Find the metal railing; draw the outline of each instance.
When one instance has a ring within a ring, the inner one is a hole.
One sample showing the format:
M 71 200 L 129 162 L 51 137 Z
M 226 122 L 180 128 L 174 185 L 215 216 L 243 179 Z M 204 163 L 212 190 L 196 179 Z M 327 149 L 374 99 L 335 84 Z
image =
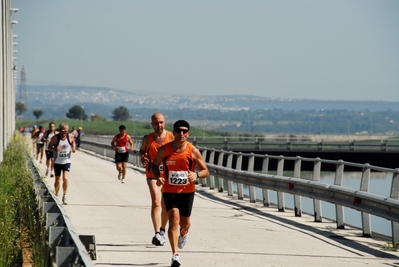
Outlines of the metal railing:
M 30 157 L 29 163 L 34 179 L 34 187 L 37 198 L 40 221 L 43 225 L 46 242 L 46 251 L 43 251 L 47 257 L 46 266 L 53 266 L 64 267 L 68 266 L 79 267 L 90 267 L 94 266 L 92 259 L 95 259 L 95 248 L 90 247 L 83 244 L 81 235 L 78 236 L 73 228 L 72 223 L 61 206 L 42 179 L 40 175 L 39 167 L 35 165 L 32 159 Z
M 230 197 L 237 193 L 238 199 L 244 199 L 244 185 L 249 186 L 249 202 L 255 202 L 263 199 L 263 205 L 267 206 L 271 204 L 269 194 L 269 190 L 277 191 L 277 205 L 279 211 L 286 211 L 284 193 L 288 193 L 294 196 L 294 208 L 295 216 L 302 216 L 301 196 L 313 198 L 314 222 L 322 222 L 321 200 L 335 204 L 337 229 L 345 229 L 344 212 L 344 206 L 361 212 L 363 236 L 372 236 L 370 214 L 391 220 L 392 232 L 392 243 L 399 243 L 399 169 L 391 169 L 365 164 L 315 158 L 290 157 L 265 155 L 250 153 L 235 152 L 212 148 L 199 147 L 211 173 L 209 179 L 201 179 L 201 185 L 212 189 L 217 188 L 220 193 L 226 191 Z M 371 172 L 392 173 L 392 181 L 389 196 L 376 195 L 369 192 L 370 178 Z M 114 151 L 109 144 L 110 138 L 105 139 L 101 137 L 91 138 L 86 136 L 80 147 L 108 157 L 114 157 Z M 343 187 L 344 173 L 345 166 L 356 167 L 362 172 L 359 190 Z M 335 176 L 333 185 L 320 182 L 321 164 L 333 164 L 335 168 Z M 130 163 L 141 168 L 141 164 L 138 151 L 141 145 L 141 140 L 134 142 L 135 149 L 129 158 Z M 304 161 L 313 163 L 312 175 L 310 180 L 301 177 L 301 165 Z M 284 176 L 284 164 L 288 161 L 294 161 L 293 176 Z M 277 161 L 277 168 L 276 175 L 268 174 L 271 160 Z M 255 161 L 262 161 L 262 168 L 259 174 L 254 169 Z M 260 188 L 263 194 L 259 199 L 256 195 L 256 188 Z M 224 188 L 223 179 L 227 180 L 227 189 Z M 237 192 L 233 192 L 233 183 L 236 184 Z M 246 164 L 246 170 L 242 169 L 244 160 Z
M 272 138 L 260 137 L 198 137 L 194 136 L 189 138 L 190 142 L 199 147 L 211 147 L 217 149 L 243 151 L 239 149 L 244 149 L 245 151 L 260 150 L 289 151 L 368 151 L 399 152 L 399 136 L 392 136 L 392 138 L 380 137 L 376 136 L 368 139 L 351 137 L 343 138 L 339 140 L 335 138 L 318 137 L 320 138 L 296 137 L 279 137 L 277 136 Z M 109 143 L 112 138 L 111 136 L 85 136 L 84 139 L 89 140 L 95 140 L 100 143 Z M 136 137 L 132 136 L 133 140 L 139 144 L 141 141 L 142 137 Z

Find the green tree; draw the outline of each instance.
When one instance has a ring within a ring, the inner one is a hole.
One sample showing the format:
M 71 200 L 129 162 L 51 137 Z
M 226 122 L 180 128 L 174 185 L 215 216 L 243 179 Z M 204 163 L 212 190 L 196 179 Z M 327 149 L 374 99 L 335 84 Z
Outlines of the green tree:
M 16 102 L 15 109 L 16 114 L 19 115 L 23 115 L 21 114 L 27 110 L 27 109 L 25 104 L 21 102 Z
M 43 112 L 42 110 L 33 110 L 33 114 L 36 118 L 37 121 L 41 116 L 42 116 Z
M 114 121 L 128 121 L 131 117 L 129 112 L 127 108 L 123 106 L 119 106 L 118 108 L 114 109 L 112 118 L 113 118 Z
M 78 105 L 74 105 L 74 106 L 70 108 L 68 113 L 66 113 L 66 117 L 70 118 L 71 119 L 76 119 L 86 121 L 88 117 L 85 113 L 83 106 Z
M 90 121 L 106 121 L 106 118 L 105 118 L 98 114 L 92 114 L 90 117 Z

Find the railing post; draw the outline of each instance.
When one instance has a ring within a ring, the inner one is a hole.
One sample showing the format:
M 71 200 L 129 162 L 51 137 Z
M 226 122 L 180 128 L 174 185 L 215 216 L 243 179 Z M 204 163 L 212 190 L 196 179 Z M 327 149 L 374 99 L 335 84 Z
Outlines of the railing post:
M 392 178 L 392 183 L 391 187 L 390 198 L 394 199 L 399 200 L 399 168 L 396 168 Z M 397 222 L 391 221 L 392 231 L 392 242 L 393 244 L 397 244 L 399 241 L 399 223 Z
M 363 168 L 362 173 L 360 188 L 360 191 L 367 192 L 369 192 L 370 175 L 370 171 L 369 164 L 365 164 Z M 361 212 L 362 222 L 363 236 L 366 237 L 370 237 L 371 235 L 371 225 L 370 214 L 365 212 Z
M 317 222 L 322 222 L 322 214 L 321 201 L 316 199 L 313 200 L 314 208 L 314 221 Z M 312 180 L 315 182 L 320 182 L 320 178 L 321 162 L 320 158 L 317 157 L 314 163 L 313 175 Z
M 200 179 L 201 183 L 202 188 L 203 187 L 206 187 L 207 183 L 207 179 Z M 209 150 L 205 149 L 202 151 L 202 156 L 204 160 L 206 160 L 207 152 Z
M 228 150 L 229 148 L 229 143 L 227 137 L 225 137 L 223 148 L 224 150 Z
M 294 206 L 295 216 L 297 217 L 301 217 L 302 213 L 302 209 L 301 196 L 297 195 L 294 195 Z M 301 157 L 299 156 L 297 156 L 295 160 L 294 169 L 294 178 L 300 178 L 301 168 Z
M 226 167 L 230 169 L 232 168 L 233 153 L 230 151 L 228 154 Z M 228 196 L 233 196 L 233 182 L 229 180 L 228 181 Z
M 225 155 L 224 151 L 220 151 L 219 154 L 218 161 L 217 165 L 222 166 L 223 166 L 223 162 L 224 156 Z M 224 189 L 223 184 L 223 178 L 218 177 L 218 192 L 223 192 Z
M 214 189 L 215 187 L 214 175 L 211 174 L 209 180 L 210 184 L 209 187 L 210 185 L 210 189 Z M 211 164 L 214 164 L 215 153 L 215 149 L 212 149 L 212 150 L 210 154 L 210 158 L 209 160 Z
M 263 199 L 263 205 L 267 207 L 271 206 L 270 205 L 269 189 L 262 189 Z M 266 155 L 264 155 L 262 166 L 262 174 L 267 174 L 268 172 L 269 161 L 269 157 L 266 153 Z
M 278 211 L 283 212 L 285 211 L 285 208 L 284 193 L 279 191 L 277 192 L 278 210 Z M 277 176 L 283 176 L 284 164 L 284 156 L 280 155 L 282 156 L 279 156 L 277 170 Z
M 239 183 L 237 183 L 237 188 L 238 198 L 239 200 L 243 200 L 244 199 L 243 192 L 243 184 Z M 239 152 L 237 157 L 236 170 L 241 170 L 242 166 L 242 156 L 243 158 L 242 152 Z
M 336 214 L 336 219 L 337 229 L 345 229 L 344 210 L 342 205 L 335 204 Z M 341 160 L 339 160 L 337 164 L 335 174 L 334 185 L 341 186 L 342 186 L 343 180 L 344 166 L 344 162 Z
M 255 157 L 254 153 L 251 153 L 249 158 L 248 165 L 248 171 L 250 172 L 254 172 Z M 255 186 L 249 186 L 250 202 L 251 203 L 255 203 L 256 201 L 256 190 Z

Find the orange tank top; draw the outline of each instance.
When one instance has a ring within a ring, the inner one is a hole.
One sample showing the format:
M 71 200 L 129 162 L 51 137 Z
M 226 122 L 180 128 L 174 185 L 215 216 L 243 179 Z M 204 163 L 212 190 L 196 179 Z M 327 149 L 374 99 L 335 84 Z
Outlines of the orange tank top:
M 188 182 L 188 170 L 193 171 L 195 170 L 195 162 L 192 155 L 192 151 L 193 147 L 192 143 L 188 142 L 185 150 L 181 153 L 177 153 L 173 151 L 171 143 L 165 144 L 165 149 L 163 162 L 164 170 L 165 183 L 162 188 L 162 192 L 175 193 L 188 193 L 195 192 L 195 182 Z
M 154 177 L 151 171 L 151 162 L 154 160 L 159 148 L 163 145 L 170 142 L 174 140 L 174 136 L 173 136 L 172 132 L 166 131 L 166 135 L 164 141 L 160 143 L 155 142 L 154 135 L 154 133 L 150 133 L 148 136 L 147 144 L 149 144 L 147 151 L 146 151 L 150 161 L 146 168 L 146 177 L 148 178 L 152 178 Z M 160 165 L 161 175 L 162 177 L 162 168 Z

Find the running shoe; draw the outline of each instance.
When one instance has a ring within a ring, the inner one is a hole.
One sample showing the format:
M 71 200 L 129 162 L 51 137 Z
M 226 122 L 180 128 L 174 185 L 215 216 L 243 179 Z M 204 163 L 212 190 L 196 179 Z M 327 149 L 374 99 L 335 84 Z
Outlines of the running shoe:
M 51 172 L 50 177 L 54 177 L 54 173 L 52 173 Z
M 65 194 L 62 198 L 62 201 L 64 205 L 67 205 L 68 204 L 67 199 Z
M 120 171 L 118 174 L 118 180 L 121 180 L 122 177 L 122 173 Z
M 161 231 L 160 234 L 161 238 L 162 236 L 162 242 L 164 246 L 166 243 L 166 235 L 164 231 Z
M 171 267 L 177 267 L 181 266 L 180 258 L 178 254 L 174 254 L 171 261 Z
M 46 176 L 47 177 L 49 173 L 49 169 L 46 169 L 45 177 Z
M 163 237 L 159 234 L 161 233 L 156 233 L 154 237 L 152 239 L 152 244 L 156 246 L 163 246 L 165 245 L 165 241 Z
M 187 241 L 187 234 L 183 236 L 180 234 L 178 238 L 178 247 L 179 249 L 183 249 Z
M 124 183 L 125 179 L 123 177 L 121 180 L 121 183 Z

